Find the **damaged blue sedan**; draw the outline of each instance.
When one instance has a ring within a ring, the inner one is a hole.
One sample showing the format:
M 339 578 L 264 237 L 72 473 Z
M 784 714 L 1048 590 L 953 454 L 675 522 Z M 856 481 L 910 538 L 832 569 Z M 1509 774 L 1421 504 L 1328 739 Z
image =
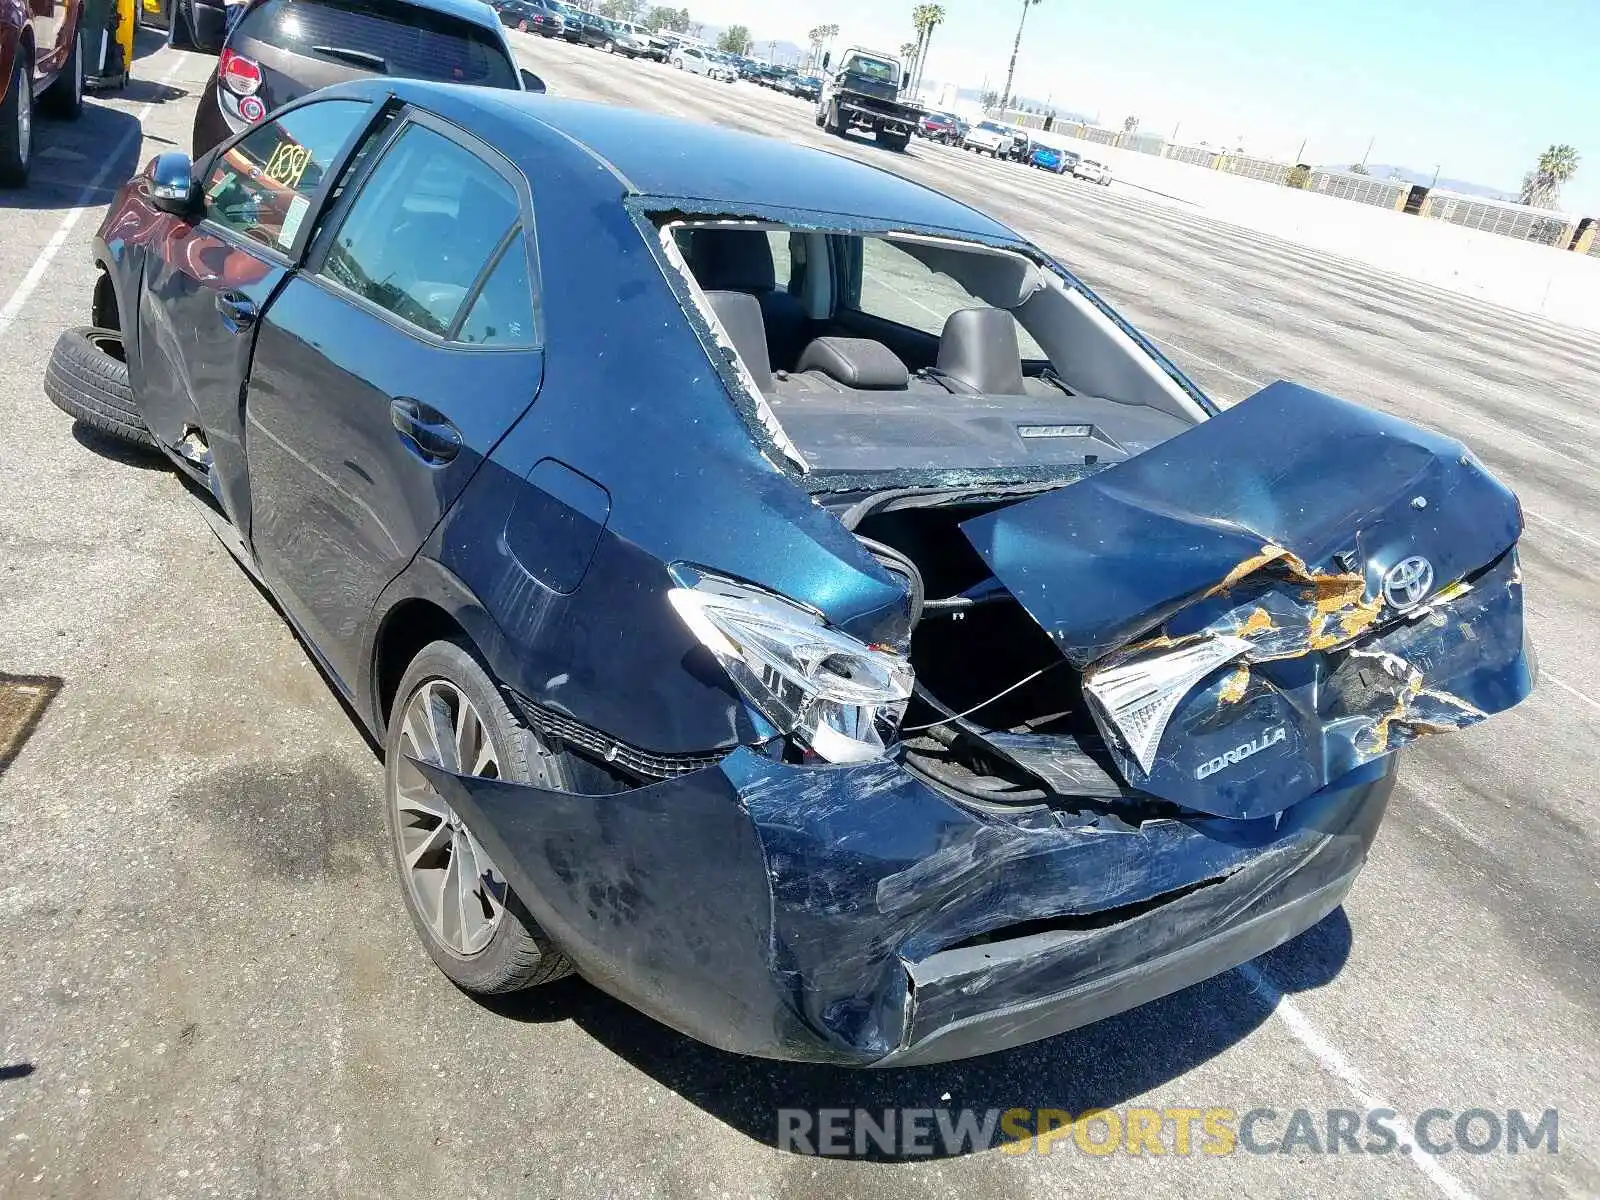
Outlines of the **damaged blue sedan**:
M 266 588 L 385 752 L 388 823 L 399 889 L 426 950 L 453 981 L 480 994 L 526 988 L 572 971 L 689 1036 L 741 1054 L 852 1065 L 910 1065 L 986 1053 L 1072 1029 L 1212 976 L 1284 942 L 1338 907 L 1365 861 L 1409 741 L 1466 727 L 1523 700 L 1535 678 L 1522 615 L 1518 501 L 1458 442 L 1286 382 L 1222 411 L 1067 269 L 1002 225 L 935 192 L 845 157 L 638 112 L 523 93 L 374 78 L 309 95 L 195 162 L 167 153 L 121 190 L 98 236 L 94 328 L 62 335 L 46 390 L 67 411 L 159 448 L 196 483 L 218 536 Z

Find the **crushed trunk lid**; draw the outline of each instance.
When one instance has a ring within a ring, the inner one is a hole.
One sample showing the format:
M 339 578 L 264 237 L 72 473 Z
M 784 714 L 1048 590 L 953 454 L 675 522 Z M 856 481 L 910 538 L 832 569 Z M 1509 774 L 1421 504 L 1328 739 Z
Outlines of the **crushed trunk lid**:
M 1459 443 L 1393 418 L 1289 383 L 1275 383 L 1211 420 L 1086 480 L 965 522 L 961 528 L 999 580 L 1083 674 L 1084 693 L 1118 767 L 1134 787 L 1204 813 L 1247 819 L 1283 810 L 1349 770 L 1428 733 L 1465 727 L 1521 701 L 1532 689 L 1535 665 L 1524 635 L 1516 543 L 1523 525 L 1519 502 Z

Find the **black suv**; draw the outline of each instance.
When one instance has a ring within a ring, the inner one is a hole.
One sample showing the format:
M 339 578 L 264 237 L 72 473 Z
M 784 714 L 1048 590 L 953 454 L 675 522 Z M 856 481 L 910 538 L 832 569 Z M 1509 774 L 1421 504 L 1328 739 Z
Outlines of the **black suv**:
M 473 0 L 250 0 L 220 48 L 217 68 L 208 81 L 196 112 L 192 144 L 196 159 L 236 133 L 260 121 L 269 112 L 313 90 L 362 75 L 383 74 L 520 90 L 526 86 L 492 9 Z

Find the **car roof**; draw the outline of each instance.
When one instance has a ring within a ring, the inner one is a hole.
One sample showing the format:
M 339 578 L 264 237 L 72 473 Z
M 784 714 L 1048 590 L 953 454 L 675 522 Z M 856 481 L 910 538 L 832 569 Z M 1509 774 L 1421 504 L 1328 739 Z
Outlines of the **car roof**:
M 435 111 L 472 129 L 463 108 L 486 109 L 533 134 L 542 126 L 571 140 L 608 167 L 626 191 L 634 195 L 694 199 L 703 209 L 734 213 L 753 207 L 846 216 L 892 228 L 923 226 L 981 238 L 1018 242 L 1018 235 L 992 218 L 920 184 L 849 157 L 772 138 L 623 107 L 504 89 L 474 88 L 425 81 L 387 77 L 341 85 L 329 92 L 391 94 Z M 503 153 L 517 159 L 516 147 L 492 138 Z M 530 162 L 530 174 L 537 179 L 540 166 Z

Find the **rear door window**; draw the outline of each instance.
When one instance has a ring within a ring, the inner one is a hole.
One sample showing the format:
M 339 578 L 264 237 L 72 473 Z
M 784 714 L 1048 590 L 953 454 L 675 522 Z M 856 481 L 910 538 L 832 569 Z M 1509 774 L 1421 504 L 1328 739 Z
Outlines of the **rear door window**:
M 519 85 L 517 72 L 494 30 L 435 10 L 396 0 L 267 0 L 247 10 L 234 36 L 246 37 L 312 58 L 348 66 L 366 67 L 380 74 L 516 89 Z
M 422 125 L 411 125 L 403 130 L 371 172 L 335 234 L 321 272 L 351 292 L 423 331 L 441 337 L 448 334 L 475 284 L 519 220 L 519 205 L 513 186 L 493 167 L 463 146 Z M 494 304 L 496 338 L 510 337 L 510 325 L 521 317 L 504 298 Z
M 528 269 L 527 249 L 520 231 L 505 248 L 467 312 L 455 339 L 465 344 L 500 347 L 527 347 L 534 344 L 534 321 Z
M 365 101 L 330 100 L 307 104 L 259 126 L 215 158 L 203 189 L 204 218 L 232 232 L 285 254 L 290 252 L 309 214 L 315 194 L 344 145 L 372 109 Z

